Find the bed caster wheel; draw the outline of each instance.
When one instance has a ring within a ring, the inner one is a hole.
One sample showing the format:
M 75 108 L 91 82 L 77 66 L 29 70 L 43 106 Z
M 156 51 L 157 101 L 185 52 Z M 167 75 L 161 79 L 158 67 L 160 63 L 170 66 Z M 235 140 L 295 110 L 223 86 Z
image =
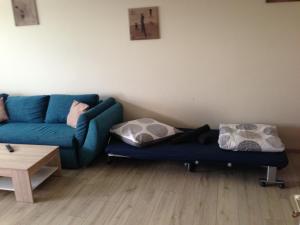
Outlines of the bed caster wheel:
M 293 211 L 292 216 L 294 218 L 296 218 L 300 216 L 300 212 Z
M 112 164 L 112 160 L 113 162 L 112 157 L 108 156 L 106 162 L 108 165 Z
M 261 187 L 272 186 L 276 186 L 280 188 L 280 189 L 284 189 L 286 186 L 284 181 L 282 180 L 269 181 L 265 179 L 261 178 L 259 181 L 259 183 Z
M 262 187 L 266 187 L 267 185 L 265 181 L 260 181 L 260 186 Z
M 185 167 L 186 166 L 188 171 L 191 172 L 195 172 L 196 166 L 194 163 L 185 163 Z

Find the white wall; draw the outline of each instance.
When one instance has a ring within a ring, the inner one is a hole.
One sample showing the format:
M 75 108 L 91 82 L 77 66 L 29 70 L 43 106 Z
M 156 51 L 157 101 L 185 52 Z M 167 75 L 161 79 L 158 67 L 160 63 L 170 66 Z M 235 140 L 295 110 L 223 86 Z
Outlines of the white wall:
M 10 0 L 0 0 L 0 91 L 15 94 L 72 93 L 87 93 L 96 92 L 102 95 L 116 97 L 125 104 L 127 119 L 145 116 L 152 116 L 177 126 L 199 126 L 207 122 L 215 127 L 221 122 L 250 122 L 273 123 L 279 125 L 281 135 L 290 148 L 300 148 L 300 62 L 300 2 L 266 4 L 264 0 L 109 0 L 37 0 L 41 26 L 15 27 Z M 128 14 L 128 7 L 160 6 L 161 40 L 129 41 Z

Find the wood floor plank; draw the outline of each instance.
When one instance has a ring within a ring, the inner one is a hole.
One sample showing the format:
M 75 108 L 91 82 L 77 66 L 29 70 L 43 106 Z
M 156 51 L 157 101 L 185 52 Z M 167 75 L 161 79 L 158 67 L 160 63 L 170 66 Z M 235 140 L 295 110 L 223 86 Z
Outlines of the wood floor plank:
M 193 225 L 215 225 L 217 222 L 218 197 L 219 180 L 220 180 L 218 169 L 213 169 L 206 172 L 200 172 L 201 174 L 200 178 L 198 181 L 198 185 L 199 193 L 195 194 L 191 193 L 195 198 L 195 203 L 194 220 Z
M 239 182 L 239 191 L 238 193 L 239 197 L 238 208 L 239 220 L 239 224 L 243 225 L 264 224 L 264 220 L 260 207 L 260 200 L 258 195 L 257 195 L 259 187 L 260 188 L 261 188 L 258 184 L 258 177 L 256 173 L 249 170 L 241 172 L 241 178 Z
M 126 224 L 127 225 L 133 225 L 148 224 L 154 208 L 157 202 L 161 195 L 161 188 L 162 190 L 164 184 L 164 180 L 167 179 L 167 173 L 163 172 L 157 174 L 155 168 L 151 168 L 153 172 L 151 174 L 147 173 L 147 180 L 143 186 L 139 190 L 138 194 L 136 195 L 133 203 L 131 212 L 127 219 Z M 166 168 L 162 166 L 160 170 L 164 172 Z M 157 166 L 156 169 L 158 169 Z
M 234 168 L 230 169 L 218 166 L 212 166 L 200 165 L 197 172 L 193 173 L 187 172 L 181 163 L 171 162 L 151 162 L 128 160 L 121 160 L 109 165 L 102 162 L 96 164 L 89 168 L 77 170 L 63 170 L 63 177 L 52 177 L 33 192 L 37 203 L 33 204 L 16 203 L 13 193 L 0 191 L 0 225 L 149 225 L 262 225 L 298 225 L 298 220 L 291 217 L 292 209 L 289 198 L 294 194 L 300 194 L 300 154 L 289 154 L 290 165 L 278 174 L 287 181 L 289 187 L 283 190 L 276 187 L 261 188 L 258 184 L 258 178 L 264 173 L 264 169 L 246 169 Z
M 230 170 L 231 171 L 229 171 L 225 169 L 222 175 L 220 175 L 220 179 L 218 189 L 218 197 L 217 218 L 217 225 L 225 225 L 223 224 L 237 225 L 239 224 L 238 211 L 238 183 L 237 179 L 238 173 L 235 173 Z
M 287 183 L 288 188 L 284 191 L 277 190 L 278 193 L 277 193 L 280 197 L 280 204 L 282 205 L 284 218 L 287 224 L 297 225 L 300 224 L 300 219 L 298 218 L 293 218 L 290 213 L 294 210 L 292 205 L 291 200 L 295 194 L 300 193 L 300 173 L 298 169 L 300 169 L 298 166 L 299 166 L 300 160 L 300 154 L 290 154 L 290 165 L 286 168 L 280 171 L 279 174 L 280 177 L 284 177 Z
M 174 211 L 177 200 L 179 197 L 183 192 L 184 184 L 185 172 L 183 169 L 182 173 L 178 173 L 178 172 L 169 168 L 169 170 L 168 171 L 164 171 L 167 175 L 164 180 L 168 180 L 168 184 L 164 183 L 164 184 L 159 192 L 160 194 L 157 199 L 155 204 L 154 205 L 154 209 L 147 224 L 159 224 L 157 225 L 164 224 L 172 224 L 174 221 L 174 216 L 173 211 Z

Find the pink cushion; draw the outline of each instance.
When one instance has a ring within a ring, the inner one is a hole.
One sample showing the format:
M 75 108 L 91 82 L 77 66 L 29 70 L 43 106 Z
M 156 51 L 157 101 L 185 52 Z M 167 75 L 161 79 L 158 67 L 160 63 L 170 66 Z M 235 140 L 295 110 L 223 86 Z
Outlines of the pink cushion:
M 3 122 L 8 120 L 9 119 L 6 112 L 5 107 L 4 101 L 2 97 L 0 99 L 0 122 Z
M 70 127 L 76 128 L 77 126 L 77 122 L 81 114 L 85 112 L 89 107 L 90 106 L 84 103 L 81 103 L 77 101 L 74 100 L 70 109 L 69 113 L 67 117 L 67 125 L 72 126 Z

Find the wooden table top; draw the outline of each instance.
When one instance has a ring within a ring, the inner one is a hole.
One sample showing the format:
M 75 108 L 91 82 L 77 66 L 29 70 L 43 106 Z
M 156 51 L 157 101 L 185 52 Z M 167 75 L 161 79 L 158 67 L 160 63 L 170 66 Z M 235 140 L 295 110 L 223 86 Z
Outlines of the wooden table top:
M 57 146 L 32 145 L 16 144 L 11 144 L 14 150 L 15 151 L 11 153 L 6 149 L 5 144 L 0 144 L 0 169 L 26 170 L 28 170 L 32 167 L 45 159 L 53 154 L 57 151 L 59 147 Z

